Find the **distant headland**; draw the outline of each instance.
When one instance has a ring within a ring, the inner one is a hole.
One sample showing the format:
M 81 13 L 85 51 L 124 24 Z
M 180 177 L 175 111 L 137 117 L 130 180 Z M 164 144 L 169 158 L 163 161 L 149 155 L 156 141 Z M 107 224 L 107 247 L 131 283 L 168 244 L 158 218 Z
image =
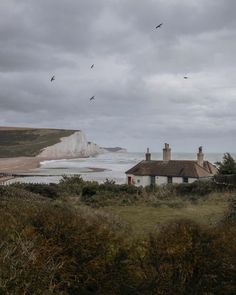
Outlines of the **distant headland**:
M 125 152 L 126 150 L 120 147 L 110 148 L 103 148 L 92 142 L 88 141 L 83 131 L 79 130 L 56 129 L 48 128 L 35 128 L 13 127 L 0 127 L 0 171 L 25 171 L 28 169 L 36 168 L 40 165 L 40 161 L 47 160 L 78 158 L 94 156 L 107 152 Z
M 109 152 L 127 152 L 127 149 L 120 147 L 102 147 L 103 149 Z

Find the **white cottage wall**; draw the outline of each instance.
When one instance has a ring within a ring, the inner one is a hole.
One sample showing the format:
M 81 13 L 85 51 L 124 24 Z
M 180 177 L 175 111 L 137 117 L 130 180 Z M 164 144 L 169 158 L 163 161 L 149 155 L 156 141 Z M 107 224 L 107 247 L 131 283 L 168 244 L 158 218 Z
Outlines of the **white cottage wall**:
M 167 177 L 165 176 L 156 176 L 156 185 L 162 185 L 167 184 Z
M 127 178 L 127 184 L 128 182 L 128 177 L 131 177 L 132 179 L 132 184 L 134 184 L 136 186 L 141 186 L 146 187 L 144 186 L 149 186 L 151 182 L 150 183 L 151 179 L 150 181 L 150 176 L 143 176 L 129 175 L 128 173 Z
M 195 181 L 200 180 L 196 178 L 188 178 L 188 182 L 191 183 L 193 183 Z
M 172 179 L 172 183 L 178 183 L 176 184 L 183 183 L 183 178 L 181 177 L 173 177 Z
M 172 183 L 177 183 L 178 184 L 183 183 L 183 177 L 173 177 L 172 179 Z M 188 183 L 191 183 L 199 179 L 195 178 L 188 178 Z
M 132 176 L 134 177 L 134 181 L 136 186 L 144 186 L 142 187 L 149 186 L 151 183 L 150 176 Z
M 127 184 L 128 182 L 128 177 L 131 177 L 132 179 L 132 184 L 134 184 L 136 186 L 144 186 L 142 187 L 149 186 L 151 183 L 151 177 L 149 176 L 139 176 L 133 175 L 129 174 L 131 175 L 127 175 Z M 168 182 L 168 178 L 165 176 L 156 176 L 155 178 L 155 182 L 158 186 L 167 184 Z M 183 183 L 183 178 L 181 177 L 173 177 L 172 179 L 172 183 L 176 183 L 178 184 Z M 192 183 L 197 180 L 199 179 L 195 178 L 188 178 L 188 183 Z

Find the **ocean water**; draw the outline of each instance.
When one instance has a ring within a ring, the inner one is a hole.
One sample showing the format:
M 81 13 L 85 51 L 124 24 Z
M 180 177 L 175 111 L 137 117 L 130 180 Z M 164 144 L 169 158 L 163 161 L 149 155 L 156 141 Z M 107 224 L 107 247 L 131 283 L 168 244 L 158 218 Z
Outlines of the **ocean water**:
M 81 175 L 86 180 L 97 181 L 100 183 L 104 182 L 106 179 L 113 180 L 120 184 L 125 183 L 126 177 L 125 172 L 132 167 L 145 158 L 144 153 L 132 153 L 129 152 L 125 153 L 109 153 L 101 154 L 95 157 L 64 160 L 43 161 L 40 168 L 34 169 L 24 175 L 27 177 L 16 178 L 12 180 L 8 181 L 8 183 L 16 182 L 39 183 L 58 183 L 63 175 Z M 196 154 L 190 153 L 172 153 L 172 159 L 181 160 L 196 160 Z M 204 159 L 214 163 L 222 160 L 223 154 L 221 153 L 209 153 L 205 155 Z M 162 160 L 162 153 L 152 153 L 152 160 Z M 231 155 L 236 158 L 236 153 Z M 99 170 L 103 169 L 105 171 L 96 171 Z

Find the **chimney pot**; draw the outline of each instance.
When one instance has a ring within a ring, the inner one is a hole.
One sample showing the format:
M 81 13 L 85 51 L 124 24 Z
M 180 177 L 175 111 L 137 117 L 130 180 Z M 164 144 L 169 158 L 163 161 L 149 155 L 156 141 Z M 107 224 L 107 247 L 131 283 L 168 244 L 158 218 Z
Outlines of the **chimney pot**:
M 202 151 L 202 146 L 200 146 L 198 150 L 197 157 L 197 163 L 201 166 L 203 167 L 204 165 L 204 155 Z
M 171 149 L 169 148 L 169 144 L 165 143 L 165 145 L 163 149 L 163 161 L 170 161 L 171 159 Z
M 146 161 L 150 161 L 151 159 L 151 153 L 149 152 L 149 148 L 147 148 L 147 151 L 145 156 L 146 160 Z

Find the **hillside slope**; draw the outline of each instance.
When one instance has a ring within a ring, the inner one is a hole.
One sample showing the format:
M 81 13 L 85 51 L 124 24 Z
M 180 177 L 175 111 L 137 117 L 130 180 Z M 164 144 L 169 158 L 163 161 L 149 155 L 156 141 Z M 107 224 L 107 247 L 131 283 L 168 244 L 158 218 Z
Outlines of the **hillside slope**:
M 86 138 L 82 131 L 76 130 L 50 129 L 22 128 L 8 127 L 0 127 L 0 158 L 17 157 L 29 157 L 38 156 L 42 152 L 42 156 L 55 158 L 68 155 L 68 156 L 80 156 L 80 151 L 83 151 L 84 156 L 90 156 L 89 151 L 94 152 L 94 145 L 98 148 L 95 144 L 87 143 Z M 61 145 L 62 140 L 64 143 L 68 140 L 65 138 L 68 138 L 70 144 L 65 145 Z M 78 137 L 78 133 L 80 136 L 83 140 L 82 139 L 82 143 Z M 74 137 L 74 142 L 71 141 L 71 135 L 73 139 Z M 58 153 L 53 155 L 53 151 Z M 56 145 L 57 148 L 51 148 Z M 73 137 L 74 134 L 77 134 L 77 136 Z M 58 151 L 58 143 L 59 145 L 59 153 Z M 75 153 L 71 152 L 71 147 L 73 152 Z

